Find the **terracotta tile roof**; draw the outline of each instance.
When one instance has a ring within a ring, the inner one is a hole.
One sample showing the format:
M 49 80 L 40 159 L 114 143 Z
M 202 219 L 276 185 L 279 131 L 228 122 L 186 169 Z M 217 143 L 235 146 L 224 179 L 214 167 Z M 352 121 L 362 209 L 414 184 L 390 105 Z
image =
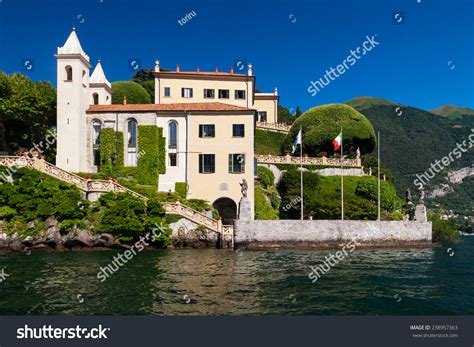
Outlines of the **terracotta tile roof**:
M 106 105 L 90 105 L 87 112 L 91 113 L 98 112 L 148 112 L 171 111 L 248 111 L 256 111 L 254 109 L 233 105 L 216 102 L 208 102 L 204 103 L 183 103 L 161 104 L 130 104 L 124 105 L 120 104 Z

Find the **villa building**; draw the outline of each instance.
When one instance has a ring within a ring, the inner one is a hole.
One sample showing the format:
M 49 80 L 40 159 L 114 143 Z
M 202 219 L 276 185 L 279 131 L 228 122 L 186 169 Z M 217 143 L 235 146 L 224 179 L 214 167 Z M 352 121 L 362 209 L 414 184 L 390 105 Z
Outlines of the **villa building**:
M 137 167 L 142 153 L 139 144 L 139 126 L 152 126 L 160 128 L 165 139 L 164 153 L 144 153 L 148 155 L 162 155 L 165 159 L 165 170 L 159 174 L 157 190 L 166 192 L 175 191 L 176 183 L 186 183 L 188 188 L 187 197 L 209 200 L 227 220 L 237 217 L 237 206 L 242 195 L 240 184 L 245 179 L 248 185 L 248 195 L 253 215 L 254 209 L 253 197 L 255 164 L 254 153 L 255 121 L 277 123 L 278 93 L 255 93 L 256 79 L 249 64 L 247 74 L 236 74 L 231 68 L 229 72 L 204 72 L 200 71 L 184 72 L 177 66 L 175 71 L 161 71 L 159 61 L 155 62 L 154 74 L 155 80 L 155 99 L 153 104 L 118 104 L 112 104 L 112 89 L 99 60 L 91 76 L 89 57 L 82 48 L 74 28 L 65 44 L 57 49 L 57 149 L 56 166 L 72 172 L 100 172 L 101 130 L 109 128 L 115 132 L 123 134 L 123 165 L 130 168 Z

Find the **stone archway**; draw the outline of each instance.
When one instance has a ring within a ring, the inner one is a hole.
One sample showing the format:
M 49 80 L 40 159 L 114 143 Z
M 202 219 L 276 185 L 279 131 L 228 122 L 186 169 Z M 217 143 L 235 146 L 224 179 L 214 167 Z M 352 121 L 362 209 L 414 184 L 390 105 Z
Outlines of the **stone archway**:
M 221 197 L 214 201 L 213 206 L 219 213 L 222 219 L 222 223 L 225 225 L 231 225 L 236 218 L 237 220 L 237 204 L 232 199 L 225 197 Z

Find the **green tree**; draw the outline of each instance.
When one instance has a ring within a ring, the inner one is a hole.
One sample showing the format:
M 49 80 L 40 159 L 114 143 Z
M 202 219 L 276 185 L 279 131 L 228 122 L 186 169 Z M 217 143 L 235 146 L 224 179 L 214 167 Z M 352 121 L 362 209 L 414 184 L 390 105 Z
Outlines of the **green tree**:
M 132 78 L 132 81 L 142 84 L 143 82 L 150 81 L 154 80 L 153 69 L 145 68 L 141 68 L 140 70 L 139 68 Z
M 155 81 L 153 80 L 149 80 L 142 83 L 141 84 L 142 87 L 146 90 L 149 95 L 152 102 L 153 103 L 155 99 Z
M 292 167 L 284 173 L 278 185 L 278 190 L 281 197 L 280 214 L 281 218 L 297 219 L 300 218 L 301 212 L 301 196 L 300 175 L 300 171 L 293 167 Z M 306 217 L 315 211 L 316 204 L 318 199 L 317 190 L 320 180 L 319 175 L 316 173 L 305 171 L 303 174 L 303 182 L 304 188 L 303 192 L 304 206 L 304 214 Z
M 280 123 L 292 123 L 294 120 L 294 118 L 289 109 L 283 106 L 279 105 L 278 104 L 277 117 L 277 121 Z
M 429 213 L 428 220 L 432 222 L 433 238 L 433 242 L 460 242 L 460 236 L 458 230 L 458 228 L 455 223 L 451 220 L 442 220 L 438 214 L 434 213 Z
M 44 139 L 47 131 L 55 123 L 56 109 L 56 92 L 49 82 L 40 81 L 38 82 L 32 82 L 29 78 L 18 73 L 7 75 L 0 71 L 0 150 L 5 150 L 10 152 L 14 149 L 21 148 L 32 148 L 34 144 L 37 144 Z
M 120 241 L 137 241 L 139 237 L 154 232 L 158 235 L 158 239 L 152 240 L 163 246 L 167 245 L 170 241 L 171 230 L 165 222 L 165 211 L 161 204 L 157 201 L 151 200 L 146 204 L 141 200 L 134 197 L 126 193 L 106 193 L 101 196 L 99 200 L 99 204 L 102 210 L 102 218 L 97 228 L 98 232 L 106 232 L 111 233 Z
M 394 186 L 390 183 L 385 181 L 381 181 L 380 194 L 380 200 L 381 208 L 390 212 L 393 212 L 401 207 L 402 201 L 398 196 Z M 377 178 L 372 176 L 373 177 L 364 177 L 359 180 L 356 186 L 355 191 L 356 195 L 358 195 L 367 199 L 375 204 L 378 199 L 378 189 Z
M 112 104 L 122 104 L 125 96 L 127 100 L 127 104 L 151 104 L 151 98 L 147 91 L 144 87 L 137 83 L 132 81 L 121 81 L 112 83 Z
M 299 106 L 297 106 L 294 117 L 296 118 L 294 119 L 296 119 L 302 115 L 302 114 L 301 110 Z

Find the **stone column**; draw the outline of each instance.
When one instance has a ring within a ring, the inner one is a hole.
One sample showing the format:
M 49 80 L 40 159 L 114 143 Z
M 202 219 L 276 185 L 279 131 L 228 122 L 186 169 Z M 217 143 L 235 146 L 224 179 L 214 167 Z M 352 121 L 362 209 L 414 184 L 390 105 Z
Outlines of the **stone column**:
M 239 204 L 238 219 L 241 220 L 252 220 L 252 215 L 250 203 L 247 197 L 246 198 L 245 196 L 241 198 Z
M 427 213 L 426 206 L 423 204 L 419 204 L 416 206 L 415 213 L 415 221 L 420 222 L 427 222 Z

